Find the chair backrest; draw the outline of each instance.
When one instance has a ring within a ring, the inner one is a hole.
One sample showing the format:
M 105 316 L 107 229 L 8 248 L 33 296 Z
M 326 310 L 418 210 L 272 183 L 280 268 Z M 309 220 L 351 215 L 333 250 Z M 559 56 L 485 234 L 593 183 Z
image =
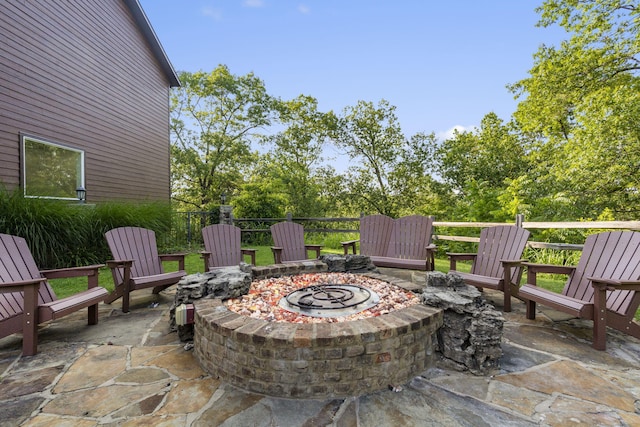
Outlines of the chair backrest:
M 105 235 L 108 245 L 115 260 L 134 260 L 131 270 L 131 277 L 136 277 L 149 276 L 164 273 L 163 268 L 158 254 L 155 233 L 154 231 L 137 227 L 121 227 L 107 231 Z M 123 280 L 122 273 L 119 269 L 116 273 L 119 281 Z
M 362 255 L 375 256 L 386 256 L 394 226 L 394 220 L 388 216 L 377 214 L 379 215 L 371 215 L 361 218 L 360 223 L 360 252 Z
M 504 269 L 500 260 L 516 260 L 521 259 L 527 241 L 530 235 L 529 231 L 524 228 L 508 225 L 485 228 L 481 231 L 477 257 L 472 266 L 471 273 L 485 276 L 498 278 L 502 277 L 504 273 Z M 513 269 L 511 276 L 511 283 L 519 284 L 522 274 L 522 268 L 518 267 Z
M 274 242 L 274 246 L 283 248 L 282 253 L 281 261 L 295 261 L 308 259 L 304 241 L 304 228 L 300 224 L 286 221 L 274 224 L 270 228 L 272 236 Z
M 227 224 L 215 224 L 203 228 L 202 233 L 205 249 L 206 251 L 211 253 L 208 268 L 217 267 L 239 265 L 242 260 L 241 245 L 241 229 L 235 226 Z
M 640 280 L 640 233 L 631 231 L 614 231 L 595 234 L 588 236 L 585 242 L 581 256 L 576 269 L 567 282 L 563 290 L 564 295 L 586 301 L 593 301 L 594 290 L 589 282 L 588 277 L 622 280 Z M 629 314 L 630 305 L 635 304 L 635 308 L 631 307 L 633 312 L 639 303 L 635 291 L 627 290 L 619 290 L 607 292 L 607 309 L 623 314 Z
M 420 215 L 412 215 L 399 218 L 394 220 L 392 233 L 390 237 L 386 256 L 395 258 L 410 259 L 420 259 L 425 260 L 427 255 L 426 247 L 431 243 L 433 217 L 429 217 Z
M 431 241 L 433 217 L 418 215 L 405 216 L 395 220 L 385 215 L 378 214 L 362 217 L 360 223 L 360 253 L 364 255 L 388 257 L 406 259 L 426 259 L 426 248 Z
M 0 234 L 0 282 L 4 283 L 24 280 L 41 278 L 42 277 L 24 238 L 5 234 Z M 24 303 L 24 299 L 21 292 L 12 292 L 10 293 L 0 293 L 0 322 L 5 319 L 11 318 L 22 314 Z M 48 303 L 57 300 L 55 293 L 48 283 L 39 287 L 38 304 Z M 13 332 L 9 331 L 7 327 L 7 332 L 12 333 L 20 329 L 12 328 Z M 16 326 L 21 327 L 21 324 Z

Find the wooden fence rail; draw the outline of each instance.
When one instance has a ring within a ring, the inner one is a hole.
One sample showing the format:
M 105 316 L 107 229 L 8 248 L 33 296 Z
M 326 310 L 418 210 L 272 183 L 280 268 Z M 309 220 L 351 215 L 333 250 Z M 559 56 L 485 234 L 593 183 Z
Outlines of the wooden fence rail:
M 296 218 L 289 214 L 283 218 L 230 218 L 230 222 L 240 227 L 243 233 L 270 233 L 270 226 L 278 222 L 291 221 L 301 223 L 307 233 L 359 233 L 359 224 L 361 217 L 311 218 Z M 528 229 L 619 229 L 640 230 L 640 221 L 591 221 L 579 222 L 575 221 L 565 222 L 532 222 L 524 221 L 524 215 L 517 215 L 513 224 Z M 200 230 L 202 226 L 217 222 L 217 214 L 210 212 L 177 212 L 178 224 L 182 223 L 182 218 L 186 218 L 186 226 L 178 226 L 177 234 L 185 234 L 188 245 L 201 243 Z M 438 234 L 438 228 L 452 228 L 480 229 L 505 224 L 494 222 L 466 222 L 434 221 L 434 240 L 478 243 L 479 237 Z M 584 245 L 576 244 L 530 241 L 527 245 L 533 248 L 542 248 L 558 250 L 581 250 Z M 323 223 L 337 225 L 332 227 L 319 227 Z M 195 217 L 199 221 L 194 221 Z
M 534 229 L 621 229 L 640 230 L 640 221 L 591 221 L 579 222 L 575 221 L 565 222 L 529 222 L 523 221 L 523 216 L 519 215 L 516 219 L 515 224 L 529 230 Z M 434 228 L 441 227 L 447 227 L 454 228 L 458 227 L 469 228 L 482 228 L 503 225 L 505 223 L 481 222 L 456 222 L 434 221 Z M 541 248 L 559 250 L 582 250 L 583 244 L 552 243 L 544 242 L 529 241 L 526 246 L 534 248 Z M 454 236 L 433 234 L 433 239 L 439 240 L 465 242 L 479 242 L 479 238 L 466 236 Z

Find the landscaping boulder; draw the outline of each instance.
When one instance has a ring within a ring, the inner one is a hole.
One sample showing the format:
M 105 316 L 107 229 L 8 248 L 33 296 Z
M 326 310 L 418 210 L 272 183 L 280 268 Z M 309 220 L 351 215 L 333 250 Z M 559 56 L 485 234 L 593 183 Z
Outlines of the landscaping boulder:
M 239 266 L 224 267 L 203 273 L 198 273 L 185 276 L 178 283 L 173 305 L 170 309 L 170 324 L 171 330 L 177 330 L 181 341 L 189 341 L 193 339 L 193 324 L 181 325 L 177 325 L 175 321 L 175 309 L 182 304 L 189 304 L 198 299 L 205 298 L 218 298 L 222 300 L 239 297 L 248 293 L 252 279 L 252 273 L 251 266 L 242 262 Z
M 502 354 L 502 349 L 501 345 L 504 320 L 502 313 L 498 311 L 483 298 L 482 294 L 477 288 L 465 284 L 461 276 L 454 273 L 428 272 L 426 276 L 426 286 L 422 294 L 422 302 L 428 306 L 444 309 L 444 323 L 437 333 L 438 340 L 437 349 L 451 366 L 460 370 L 468 370 L 474 374 L 485 375 L 490 373 L 499 367 L 499 360 Z
M 351 254 L 345 255 L 336 255 L 330 254 L 320 256 L 320 260 L 327 265 L 329 272 L 340 272 L 359 273 L 372 272 L 377 273 L 378 271 L 375 265 L 371 262 L 370 257 L 363 255 L 355 255 Z

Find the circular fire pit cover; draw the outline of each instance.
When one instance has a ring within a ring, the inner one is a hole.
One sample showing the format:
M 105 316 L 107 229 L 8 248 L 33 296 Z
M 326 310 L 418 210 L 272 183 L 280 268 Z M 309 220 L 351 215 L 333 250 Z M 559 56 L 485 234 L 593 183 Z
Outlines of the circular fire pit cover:
M 315 285 L 299 289 L 292 292 L 280 299 L 279 306 L 290 311 L 314 317 L 338 317 L 353 314 L 365 310 L 378 304 L 380 298 L 376 293 L 366 288 L 360 286 L 348 284 L 336 284 L 328 283 Z

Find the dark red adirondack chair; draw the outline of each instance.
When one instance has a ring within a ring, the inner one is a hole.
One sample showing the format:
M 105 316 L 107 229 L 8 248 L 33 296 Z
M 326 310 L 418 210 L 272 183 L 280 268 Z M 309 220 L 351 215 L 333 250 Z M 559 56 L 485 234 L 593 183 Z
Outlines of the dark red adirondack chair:
M 110 303 L 121 297 L 123 298 L 122 307 L 123 312 L 129 312 L 129 293 L 135 290 L 153 287 L 153 293 L 158 293 L 164 289 L 178 282 L 186 273 L 184 269 L 184 254 L 176 254 L 158 255 L 155 231 L 137 227 L 120 227 L 108 231 L 105 236 L 114 259 L 106 262 L 111 269 L 115 286 L 114 291 L 106 298 L 105 302 Z M 162 261 L 178 261 L 178 271 L 164 273 Z
M 315 251 L 315 259 L 320 258 L 321 245 L 307 245 L 304 241 L 304 230 L 303 226 L 297 223 L 289 222 L 280 222 L 270 227 L 274 245 L 271 249 L 274 257 L 275 264 L 313 259 L 308 257 L 308 251 Z
M 23 356 L 29 356 L 37 354 L 37 326 L 44 322 L 57 319 L 84 308 L 88 308 L 88 325 L 98 324 L 98 304 L 103 301 L 108 294 L 107 290 L 98 286 L 98 270 L 102 265 L 39 271 L 24 238 L 0 233 L 0 338 L 20 332 L 23 334 Z M 87 276 L 88 280 L 88 290 L 59 300 L 46 279 L 73 277 Z
M 529 231 L 520 227 L 505 225 L 486 228 L 481 231 L 478 252 L 473 254 L 447 253 L 450 260 L 450 272 L 455 272 L 463 277 L 465 283 L 472 285 L 480 289 L 487 288 L 504 292 L 503 311 L 511 312 L 511 294 L 517 295 L 518 289 L 522 274 L 522 255 L 530 235 Z M 461 260 L 469 260 L 473 261 L 470 273 L 456 272 L 457 262 Z
M 633 320 L 640 303 L 640 232 L 616 231 L 595 234 L 587 237 L 577 266 L 559 266 L 525 263 L 528 269 L 527 282 L 520 290 L 519 296 L 526 301 L 527 318 L 535 320 L 536 302 L 579 318 L 593 320 L 593 347 L 598 350 L 606 350 L 606 327 L 608 326 L 640 339 L 640 325 Z M 536 286 L 536 273 L 568 274 L 568 280 L 561 294 L 556 293 Z
M 431 216 L 414 215 L 402 217 L 395 220 L 385 215 L 370 215 L 362 218 L 360 222 L 360 239 L 342 243 L 345 256 L 350 250 L 356 254 L 356 243 L 360 243 L 360 254 L 369 256 L 374 265 L 381 267 L 401 268 L 428 271 L 434 270 L 434 263 L 436 246 L 431 244 L 433 221 Z
M 202 233 L 205 249 L 202 253 L 204 263 L 205 271 L 219 267 L 239 265 L 244 260 L 244 256 L 249 256 L 253 266 L 256 262 L 256 249 L 245 249 L 241 248 L 241 229 L 235 226 L 226 224 L 215 224 L 203 228 Z

